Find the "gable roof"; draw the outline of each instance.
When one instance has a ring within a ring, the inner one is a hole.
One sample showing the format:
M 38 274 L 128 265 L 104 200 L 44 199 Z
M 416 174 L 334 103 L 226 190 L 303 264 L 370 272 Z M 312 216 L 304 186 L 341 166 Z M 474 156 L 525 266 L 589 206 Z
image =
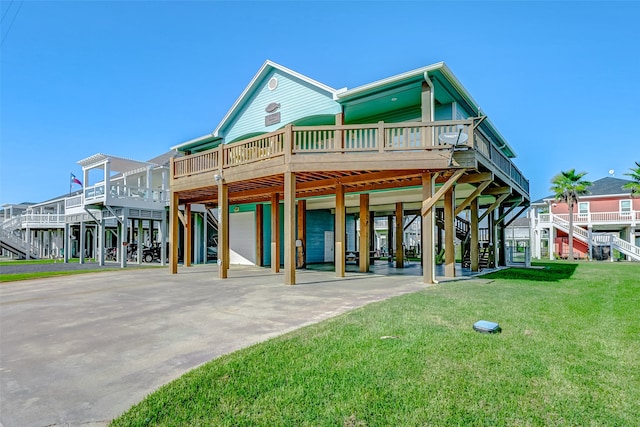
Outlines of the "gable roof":
M 609 196 L 630 196 L 631 191 L 623 188 L 624 185 L 633 181 L 612 177 L 605 177 L 592 182 L 592 186 L 588 187 L 589 194 L 585 196 L 582 196 L 582 198 Z M 552 194 L 541 199 L 532 202 L 532 205 L 537 204 L 544 204 L 546 201 L 555 199 Z
M 216 140 L 222 140 L 221 130 L 228 124 L 233 121 L 237 114 L 241 111 L 244 104 L 258 88 L 259 83 L 273 70 L 277 70 L 282 73 L 300 80 L 304 82 L 335 99 L 339 91 L 326 85 L 267 59 L 262 66 L 254 76 L 215 129 L 209 134 L 201 136 L 174 146 L 170 149 L 179 150 L 183 150 L 186 148 L 212 142 Z

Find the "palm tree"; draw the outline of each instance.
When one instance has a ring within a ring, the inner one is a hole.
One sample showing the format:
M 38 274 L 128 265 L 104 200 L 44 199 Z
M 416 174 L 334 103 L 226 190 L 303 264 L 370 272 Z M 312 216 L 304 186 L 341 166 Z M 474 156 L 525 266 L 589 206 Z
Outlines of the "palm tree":
M 579 196 L 589 194 L 588 189 L 593 183 L 582 179 L 588 172 L 582 172 L 576 173 L 574 168 L 567 171 L 563 171 L 551 180 L 552 185 L 551 189 L 557 201 L 561 201 L 568 204 L 569 212 L 569 253 L 568 258 L 571 262 L 573 259 L 573 217 L 574 207 L 578 200 Z
M 635 161 L 636 168 L 630 168 L 630 173 L 623 174 L 631 177 L 634 181 L 623 185 L 623 188 L 631 191 L 631 197 L 640 197 L 640 162 Z

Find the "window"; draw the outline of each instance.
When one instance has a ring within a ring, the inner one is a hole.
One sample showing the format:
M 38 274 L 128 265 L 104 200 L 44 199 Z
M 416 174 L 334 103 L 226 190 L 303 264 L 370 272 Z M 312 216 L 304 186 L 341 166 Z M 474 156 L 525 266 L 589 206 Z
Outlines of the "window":
M 627 199 L 628 200 L 620 200 L 620 211 L 621 215 L 625 216 L 629 216 L 631 213 L 631 200 Z
M 587 202 L 579 202 L 578 205 L 578 212 L 579 216 L 588 216 L 589 212 L 589 203 Z

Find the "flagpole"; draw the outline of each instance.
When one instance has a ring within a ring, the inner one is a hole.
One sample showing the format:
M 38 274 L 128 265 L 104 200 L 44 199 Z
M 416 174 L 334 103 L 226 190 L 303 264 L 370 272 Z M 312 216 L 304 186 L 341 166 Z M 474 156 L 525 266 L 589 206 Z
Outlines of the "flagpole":
M 70 184 L 69 193 L 69 197 L 71 197 L 72 185 L 72 178 L 70 178 L 74 175 L 71 173 L 70 172 L 69 186 Z

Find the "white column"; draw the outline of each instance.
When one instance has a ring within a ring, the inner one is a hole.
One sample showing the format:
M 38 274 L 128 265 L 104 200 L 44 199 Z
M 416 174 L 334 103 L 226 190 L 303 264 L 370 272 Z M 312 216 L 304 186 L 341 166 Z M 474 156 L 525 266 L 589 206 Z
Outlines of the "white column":
M 119 234 L 118 243 L 118 247 L 120 254 L 120 264 L 121 268 L 125 268 L 127 264 L 127 246 L 124 246 L 124 242 L 130 243 L 128 240 L 128 223 L 127 210 L 123 208 L 123 213 L 122 222 L 120 227 L 121 229 Z
M 143 225 L 143 221 L 142 219 L 138 219 L 137 250 L 137 260 L 138 264 L 142 264 L 142 259 L 143 239 L 143 232 L 144 234 Z
M 84 251 L 85 245 L 85 234 L 86 230 L 84 221 L 81 221 L 80 224 L 79 246 L 79 264 L 84 264 L 85 262 L 84 255 L 85 249 Z
M 553 226 L 552 225 L 549 229 L 549 233 L 548 234 L 549 238 L 548 245 L 549 256 L 549 260 L 553 260 L 554 258 L 554 244 L 555 246 L 554 238 L 554 234 L 555 230 Z
M 66 223 L 65 224 L 63 240 L 63 257 L 64 263 L 68 263 L 69 261 L 70 243 L 70 239 L 71 229 L 70 224 Z
M 158 239 L 161 246 L 160 254 L 161 260 L 160 259 L 161 266 L 165 266 L 167 258 L 167 252 L 166 248 L 167 244 L 167 224 L 166 213 L 163 212 L 163 218 L 159 225 L 158 235 Z

